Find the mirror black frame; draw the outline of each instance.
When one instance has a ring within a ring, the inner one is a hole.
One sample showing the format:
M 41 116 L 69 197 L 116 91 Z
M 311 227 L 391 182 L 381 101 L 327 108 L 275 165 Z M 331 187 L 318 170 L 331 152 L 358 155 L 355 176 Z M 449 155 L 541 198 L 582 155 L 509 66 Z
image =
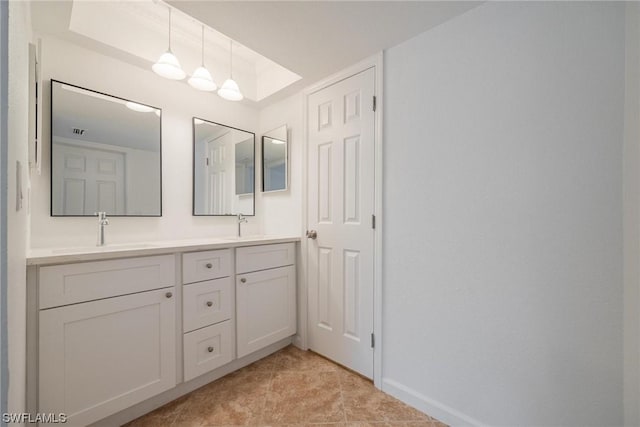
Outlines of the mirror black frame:
M 208 123 L 247 133 L 249 133 L 253 136 L 254 154 L 254 172 L 255 170 L 257 152 L 255 133 L 247 130 L 235 127 L 194 116 L 192 119 L 192 216 L 205 217 L 209 216 L 224 217 L 234 217 L 238 214 L 208 214 L 196 213 L 195 186 L 196 148 L 196 125 L 195 121 L 198 120 Z M 256 216 L 256 180 L 257 174 L 254 173 L 253 200 L 253 214 L 248 214 L 242 213 L 243 216 L 251 217 Z
M 159 159 L 160 163 L 159 172 L 160 197 L 159 202 L 159 213 L 146 215 L 123 215 L 109 214 L 109 217 L 162 217 L 163 200 L 162 181 L 162 170 L 163 166 L 162 155 L 162 109 L 148 104 L 117 96 L 94 90 L 51 78 L 49 92 L 50 97 L 49 108 L 49 146 L 50 150 L 49 154 L 50 180 L 50 217 L 91 217 L 96 216 L 91 214 L 85 215 L 64 215 L 54 214 L 53 209 L 53 131 L 54 127 L 53 116 L 53 95 L 54 83 L 58 83 L 91 92 L 110 97 L 151 107 L 160 111 L 159 122 Z

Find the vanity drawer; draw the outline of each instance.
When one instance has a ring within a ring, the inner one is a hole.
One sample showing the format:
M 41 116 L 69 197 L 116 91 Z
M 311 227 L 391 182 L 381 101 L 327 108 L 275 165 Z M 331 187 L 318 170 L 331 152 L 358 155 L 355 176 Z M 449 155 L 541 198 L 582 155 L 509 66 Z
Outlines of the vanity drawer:
M 184 380 L 187 381 L 197 377 L 232 361 L 233 357 L 231 320 L 226 321 L 191 332 L 184 335 Z
M 290 265 L 295 264 L 295 243 L 284 243 L 282 244 L 276 244 L 246 247 L 236 249 L 236 273 L 238 274 Z
M 183 284 L 197 282 L 230 276 L 231 272 L 231 253 L 228 248 L 223 250 L 205 251 L 189 253 L 183 255 Z
M 233 305 L 231 298 L 231 278 L 228 277 L 219 279 L 191 284 L 183 286 L 183 331 L 187 332 L 220 322 L 231 318 L 231 309 Z
M 173 255 L 144 257 L 92 262 L 60 265 L 43 267 L 39 268 L 39 308 L 43 309 L 94 300 L 168 287 L 175 286 L 175 259 Z

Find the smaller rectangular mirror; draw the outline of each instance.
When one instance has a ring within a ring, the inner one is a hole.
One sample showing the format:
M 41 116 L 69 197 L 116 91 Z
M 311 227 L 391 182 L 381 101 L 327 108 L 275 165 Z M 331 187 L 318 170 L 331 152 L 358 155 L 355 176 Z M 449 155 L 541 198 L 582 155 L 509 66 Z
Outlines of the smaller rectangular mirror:
M 250 216 L 255 214 L 254 198 L 255 184 L 255 134 L 250 132 L 194 117 L 193 122 L 194 151 L 193 172 L 193 216 L 216 216 L 241 214 Z
M 283 191 L 288 189 L 288 130 L 286 124 L 280 127 L 265 133 L 262 137 L 262 191 L 266 192 Z

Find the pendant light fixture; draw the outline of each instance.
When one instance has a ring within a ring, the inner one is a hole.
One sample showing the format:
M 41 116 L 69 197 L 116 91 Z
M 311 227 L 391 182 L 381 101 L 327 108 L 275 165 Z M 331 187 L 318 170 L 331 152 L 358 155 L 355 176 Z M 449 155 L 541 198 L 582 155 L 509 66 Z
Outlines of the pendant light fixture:
M 233 79 L 232 71 L 233 69 L 233 65 L 232 61 L 233 53 L 232 49 L 234 44 L 230 38 L 230 78 L 225 81 L 222 86 L 218 91 L 218 94 L 223 98 L 227 100 L 234 101 L 239 101 L 243 99 L 243 96 L 239 89 L 238 85 Z
M 171 8 L 169 8 L 169 46 L 167 51 L 161 55 L 157 62 L 152 66 L 152 70 L 157 74 L 168 79 L 175 80 L 181 80 L 185 78 L 186 74 L 182 69 L 178 60 L 171 50 Z
M 197 68 L 187 82 L 194 88 L 203 91 L 215 91 L 217 88 L 217 86 L 213 80 L 211 75 L 209 71 L 205 68 L 204 63 L 204 25 L 202 25 L 202 53 L 201 60 L 202 58 L 201 66 Z

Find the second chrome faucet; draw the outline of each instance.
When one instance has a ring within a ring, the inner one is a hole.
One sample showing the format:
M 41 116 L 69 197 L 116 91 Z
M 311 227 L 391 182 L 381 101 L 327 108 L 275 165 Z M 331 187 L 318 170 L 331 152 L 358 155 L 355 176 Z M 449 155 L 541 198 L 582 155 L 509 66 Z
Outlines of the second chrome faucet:
M 105 232 L 104 227 L 108 225 L 109 225 L 109 219 L 108 221 L 106 212 L 96 212 L 98 213 L 94 214 L 98 216 L 98 229 L 97 246 L 104 246 L 105 244 Z
M 248 221 L 246 217 L 245 217 L 240 213 L 238 213 L 237 218 L 238 228 L 237 233 L 237 237 L 240 238 L 241 236 L 241 224 L 243 223 L 247 223 Z

